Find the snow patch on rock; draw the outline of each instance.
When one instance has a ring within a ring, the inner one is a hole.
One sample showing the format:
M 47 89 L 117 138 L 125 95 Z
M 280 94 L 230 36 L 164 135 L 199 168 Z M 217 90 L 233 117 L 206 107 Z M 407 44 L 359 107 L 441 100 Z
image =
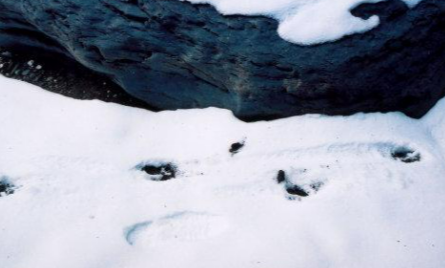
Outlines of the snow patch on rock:
M 245 15 L 262 15 L 271 17 L 277 19 L 280 23 L 278 30 L 279 35 L 284 39 L 290 42 L 303 45 L 312 45 L 337 40 L 347 35 L 365 32 L 374 28 L 379 25 L 379 20 L 378 16 L 372 16 L 368 19 L 364 19 L 353 16 L 350 12 L 353 8 L 365 3 L 378 3 L 386 0 L 275 0 L 271 1 L 257 0 L 180 0 L 198 4 L 206 3 L 215 6 L 218 11 L 225 15 L 232 15 L 236 14 Z M 410 8 L 414 7 L 423 0 L 403 0 Z

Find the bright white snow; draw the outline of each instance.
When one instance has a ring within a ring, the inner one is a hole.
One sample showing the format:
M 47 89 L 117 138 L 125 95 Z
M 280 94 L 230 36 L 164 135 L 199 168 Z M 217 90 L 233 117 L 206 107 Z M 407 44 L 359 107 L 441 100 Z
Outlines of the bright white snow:
M 294 43 L 305 45 L 310 45 L 338 40 L 346 35 L 365 32 L 375 27 L 379 24 L 379 20 L 378 16 L 373 16 L 366 20 L 353 16 L 349 11 L 363 3 L 375 3 L 384 1 L 386 0 L 180 0 L 198 4 L 207 3 L 215 6 L 218 11 L 225 15 L 241 14 L 242 15 L 265 15 L 277 19 L 280 23 L 278 30 L 279 35 L 284 39 Z M 415 6 L 423 0 L 402 0 L 410 7 Z
M 347 117 L 333 117 L 310 115 L 274 121 L 249 124 L 238 121 L 228 111 L 212 109 L 155 113 L 96 101 L 79 101 L 52 94 L 30 85 L 0 77 L 0 175 L 18 187 L 14 194 L 0 197 L 0 267 L 5 268 L 112 268 L 167 267 L 219 268 L 237 267 L 293 268 L 297 267 L 324 268 L 405 268 L 409 267 L 442 268 L 445 261 L 445 168 L 444 164 L 445 134 L 445 104 L 443 100 L 423 121 L 412 120 L 399 113 L 359 115 Z M 173 161 L 180 169 L 176 179 L 161 182 L 149 180 L 149 176 L 134 168 L 145 161 Z M 293 200 L 275 180 L 278 170 L 285 170 L 292 180 L 304 187 L 313 183 L 323 183 L 319 191 L 307 197 Z M 421 161 L 408 164 L 393 159 L 390 152 L 396 148 L 412 148 L 421 154 Z M 228 151 L 231 144 L 244 139 L 246 145 L 233 158 Z

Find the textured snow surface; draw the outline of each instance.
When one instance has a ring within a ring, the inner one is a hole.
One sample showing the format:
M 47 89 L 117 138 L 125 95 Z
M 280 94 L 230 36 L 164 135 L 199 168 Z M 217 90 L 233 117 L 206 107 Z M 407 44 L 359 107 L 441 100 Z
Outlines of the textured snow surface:
M 379 20 L 378 16 L 373 16 L 366 20 L 353 16 L 349 11 L 363 3 L 375 3 L 385 1 L 385 0 L 179 0 L 182 1 L 187 1 L 198 4 L 206 3 L 215 6 L 218 11 L 225 15 L 232 15 L 236 14 L 245 15 L 265 15 L 277 19 L 280 23 L 278 31 L 279 35 L 284 39 L 298 44 L 309 45 L 337 40 L 346 35 L 365 32 L 375 27 L 379 24 Z M 411 7 L 415 6 L 423 0 L 401 0 Z M 388 1 L 397 1 L 395 0 L 386 0 Z
M 275 121 L 249 124 L 238 121 L 226 110 L 212 109 L 154 113 L 148 111 L 95 101 L 79 101 L 52 94 L 30 85 L 0 77 L 0 176 L 16 187 L 14 193 L 0 196 L 0 267 L 5 268 L 137 268 L 141 267 L 192 268 L 262 267 L 269 268 L 321 267 L 342 268 L 405 268 L 409 267 L 442 268 L 445 262 L 445 168 L 444 164 L 445 128 L 445 101 L 441 102 L 427 117 L 419 121 L 410 119 L 399 113 L 359 115 L 347 117 L 332 117 L 309 115 Z M 135 168 L 142 163 L 158 163 L 171 162 L 177 166 L 176 178 L 166 181 L 152 181 L 149 175 Z M 279 170 L 285 171 L 290 183 L 297 184 L 309 193 L 308 197 L 294 197 L 285 192 L 285 183 L 277 184 L 276 179 Z M 393 158 L 393 153 L 408 150 L 421 156 L 420 161 L 408 163 Z M 232 143 L 244 141 L 246 145 L 233 155 L 228 152 Z M 310 186 L 319 185 L 317 191 Z

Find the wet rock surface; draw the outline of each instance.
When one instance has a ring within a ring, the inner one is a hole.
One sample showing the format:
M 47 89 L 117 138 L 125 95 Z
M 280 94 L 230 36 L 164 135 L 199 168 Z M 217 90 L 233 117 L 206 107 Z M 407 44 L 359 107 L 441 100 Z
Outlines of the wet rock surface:
M 350 114 L 357 112 L 401 111 L 413 117 L 422 117 L 445 93 L 445 2 L 440 0 L 424 0 L 415 8 L 410 10 L 401 0 L 362 5 L 351 11 L 354 15 L 365 18 L 377 13 L 381 17 L 381 26 L 364 34 L 350 36 L 336 42 L 309 47 L 292 44 L 280 38 L 276 32 L 278 22 L 267 17 L 223 16 L 209 5 L 196 5 L 176 0 L 103 0 L 93 1 L 73 0 L 21 1 L 3 0 L 0 4 L 0 45 L 7 49 L 23 47 L 23 52 L 38 48 L 49 54 L 65 55 L 61 60 L 71 63 L 62 68 L 69 69 L 72 64 L 79 64 L 110 79 L 135 98 L 145 101 L 150 108 L 158 110 L 215 106 L 232 110 L 240 119 L 249 120 L 272 119 L 307 113 Z M 48 64 L 58 64 L 53 57 Z

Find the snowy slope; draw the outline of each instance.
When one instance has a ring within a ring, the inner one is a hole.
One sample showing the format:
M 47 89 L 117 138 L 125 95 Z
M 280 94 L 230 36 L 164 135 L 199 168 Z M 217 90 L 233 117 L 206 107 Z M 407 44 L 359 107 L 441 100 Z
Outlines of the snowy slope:
M 212 109 L 155 113 L 96 101 L 77 101 L 53 94 L 20 82 L 0 77 L 0 178 L 14 186 L 14 194 L 0 196 L 0 263 L 2 268 L 110 268 L 169 267 L 216 268 L 239 267 L 293 268 L 297 267 L 382 268 L 441 268 L 445 262 L 445 169 L 443 156 L 445 148 L 445 101 L 441 102 L 424 120 L 416 121 L 397 113 L 332 117 L 309 115 L 275 121 L 249 124 L 238 121 L 228 111 Z M 178 168 L 177 178 L 166 181 L 152 181 L 152 177 L 135 167 L 157 161 L 173 162 Z M 419 162 L 406 163 L 393 157 L 395 152 L 406 150 L 421 157 Z M 287 184 L 297 184 L 308 193 L 308 197 L 292 196 L 285 189 Z M 244 140 L 245 145 L 235 156 L 229 153 L 230 144 Z M 288 182 L 279 184 L 276 180 L 279 169 L 285 172 Z
M 349 11 L 363 3 L 376 3 L 386 1 L 384 0 L 180 0 L 198 4 L 207 3 L 216 7 L 219 12 L 225 15 L 232 15 L 236 14 L 247 15 L 262 15 L 271 17 L 277 19 L 280 23 L 278 31 L 279 35 L 284 39 L 298 44 L 309 45 L 338 40 L 346 35 L 365 32 L 375 27 L 379 24 L 379 20 L 378 16 L 373 16 L 366 20 L 353 16 Z M 415 6 L 423 0 L 402 0 L 411 8 Z M 388 1 L 396 1 L 394 0 L 385 0 Z

